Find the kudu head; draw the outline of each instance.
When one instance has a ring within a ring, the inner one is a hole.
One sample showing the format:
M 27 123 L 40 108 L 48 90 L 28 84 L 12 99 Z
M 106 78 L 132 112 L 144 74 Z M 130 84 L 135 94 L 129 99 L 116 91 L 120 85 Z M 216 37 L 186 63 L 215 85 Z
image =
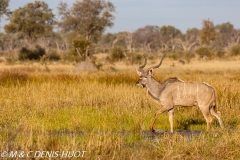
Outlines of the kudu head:
M 160 67 L 164 58 L 166 54 L 165 53 L 161 59 L 159 64 L 155 66 L 153 66 L 147 69 L 146 72 L 142 69 L 146 66 L 147 62 L 147 60 L 145 56 L 143 56 L 145 61 L 144 60 L 144 64 L 140 66 L 138 66 L 140 67 L 136 69 L 138 74 L 140 77 L 140 78 L 136 83 L 136 85 L 143 86 L 141 87 L 146 87 L 146 85 L 151 78 L 152 78 L 153 74 L 153 69 Z

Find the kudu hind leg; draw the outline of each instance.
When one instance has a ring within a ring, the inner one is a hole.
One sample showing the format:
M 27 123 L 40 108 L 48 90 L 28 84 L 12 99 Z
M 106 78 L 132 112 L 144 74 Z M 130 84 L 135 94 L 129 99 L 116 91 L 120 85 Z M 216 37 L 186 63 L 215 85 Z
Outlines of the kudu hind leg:
M 210 113 L 218 119 L 219 123 L 221 128 L 224 128 L 221 118 L 221 113 L 218 111 L 216 111 L 215 106 L 210 109 Z
M 203 114 L 207 124 L 207 130 L 209 130 L 212 122 L 212 120 L 209 109 L 208 110 L 206 106 L 199 106 L 199 107 Z

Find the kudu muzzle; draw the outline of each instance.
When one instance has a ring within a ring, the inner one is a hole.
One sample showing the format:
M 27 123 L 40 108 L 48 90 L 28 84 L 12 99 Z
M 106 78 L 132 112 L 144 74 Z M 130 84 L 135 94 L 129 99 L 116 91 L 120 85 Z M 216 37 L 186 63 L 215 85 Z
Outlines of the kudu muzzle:
M 146 86 L 146 84 L 144 84 L 140 83 L 140 81 L 139 79 L 136 83 L 136 85 L 141 86 L 143 88 L 147 87 Z

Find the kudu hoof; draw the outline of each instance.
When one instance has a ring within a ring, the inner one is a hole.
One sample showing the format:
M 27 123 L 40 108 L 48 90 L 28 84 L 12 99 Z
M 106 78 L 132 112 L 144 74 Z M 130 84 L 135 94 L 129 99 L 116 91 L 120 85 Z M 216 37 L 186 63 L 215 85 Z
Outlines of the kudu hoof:
M 155 133 L 155 130 L 152 128 L 150 128 L 151 132 L 154 133 Z

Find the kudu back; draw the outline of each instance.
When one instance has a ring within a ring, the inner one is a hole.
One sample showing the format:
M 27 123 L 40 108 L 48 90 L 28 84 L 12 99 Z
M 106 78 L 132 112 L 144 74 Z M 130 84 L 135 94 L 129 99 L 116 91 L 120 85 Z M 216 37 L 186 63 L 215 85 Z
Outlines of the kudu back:
M 221 119 L 221 115 L 219 111 L 217 111 L 216 104 L 216 95 L 215 91 L 209 84 L 200 82 L 185 82 L 178 78 L 170 78 L 163 82 L 160 82 L 153 78 L 153 70 L 161 66 L 163 59 L 166 53 L 161 59 L 159 64 L 155 66 L 148 68 L 146 72 L 142 69 L 147 65 L 147 60 L 145 56 L 144 57 L 145 63 L 137 68 L 137 72 L 140 77 L 140 79 L 135 83 L 140 86 L 146 89 L 148 94 L 154 99 L 160 102 L 162 107 L 156 112 L 152 123 L 149 129 L 154 132 L 153 126 L 155 122 L 157 116 L 162 113 L 168 111 L 170 126 L 170 131 L 173 132 L 173 126 L 174 106 L 199 106 L 199 107 L 205 118 L 207 123 L 207 131 L 210 127 L 212 121 L 211 114 L 217 118 L 221 127 L 223 128 L 222 120 Z

